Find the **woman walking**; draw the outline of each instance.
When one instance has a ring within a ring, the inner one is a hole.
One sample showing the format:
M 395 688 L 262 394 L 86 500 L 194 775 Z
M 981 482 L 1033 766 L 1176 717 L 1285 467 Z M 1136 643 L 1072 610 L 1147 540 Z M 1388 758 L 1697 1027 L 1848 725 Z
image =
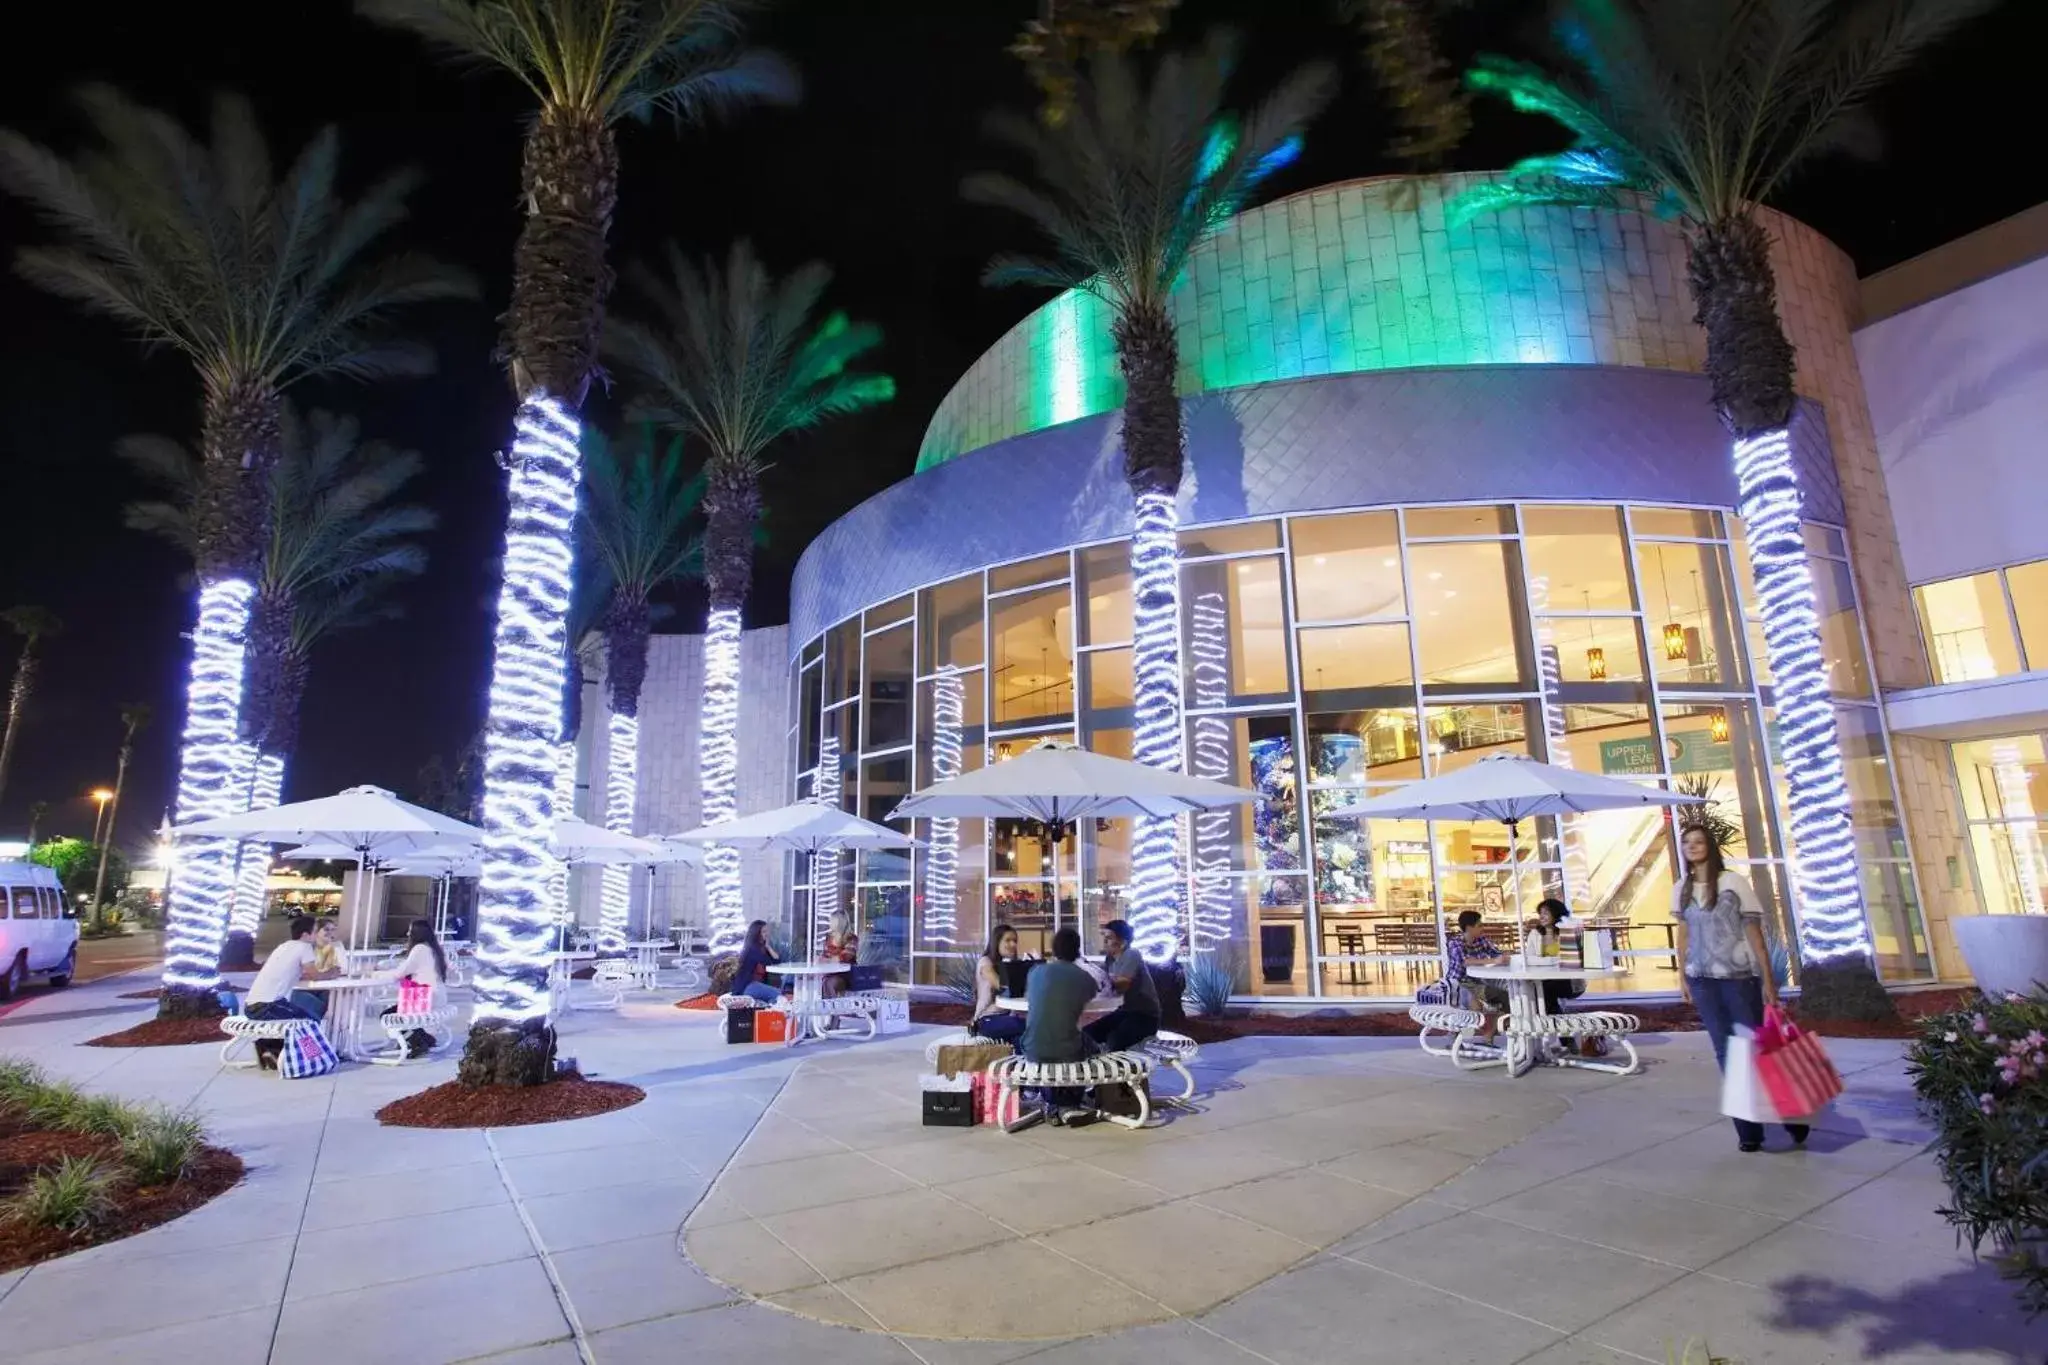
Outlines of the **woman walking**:
M 1751 884 L 1725 869 L 1720 848 L 1706 829 L 1693 825 L 1681 835 L 1682 875 L 1674 891 L 1675 947 L 1682 963 L 1681 994 L 1696 1010 L 1712 1044 L 1717 1064 L 1725 1070 L 1727 1043 L 1736 1026 L 1760 1027 L 1766 1002 L 1777 1004 L 1777 986 L 1771 976 L 1763 931 L 1764 913 Z M 1762 1147 L 1765 1132 L 1761 1123 L 1734 1117 L 1740 1151 L 1753 1153 Z M 1809 1133 L 1808 1124 L 1788 1122 L 1784 1125 L 1796 1145 L 1803 1145 Z

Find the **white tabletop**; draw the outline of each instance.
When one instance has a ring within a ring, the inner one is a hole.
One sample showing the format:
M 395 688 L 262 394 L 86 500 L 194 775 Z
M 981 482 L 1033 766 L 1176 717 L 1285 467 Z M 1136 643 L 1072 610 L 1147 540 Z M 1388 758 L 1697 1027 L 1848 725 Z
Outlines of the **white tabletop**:
M 1121 998 L 1113 992 L 1106 992 L 1091 998 L 1083 1007 L 1084 1014 L 1112 1011 L 1121 1004 Z M 1016 1013 L 1028 1013 L 1029 1005 L 1026 998 L 999 996 L 993 1002 L 995 1008 Z
M 1509 965 L 1491 966 L 1467 965 L 1465 972 L 1468 977 L 1484 980 L 1503 981 L 1587 980 L 1602 979 L 1624 975 L 1627 969 L 1623 967 L 1589 969 L 1547 965 Z
M 311 991 L 342 991 L 354 989 L 367 989 L 388 984 L 388 980 L 369 977 L 336 977 L 310 980 L 303 979 L 293 988 Z
M 843 963 L 799 963 L 793 964 L 772 965 L 765 968 L 767 972 L 788 976 L 823 976 L 850 972 L 850 965 Z
M 643 940 L 629 942 L 626 946 L 633 949 L 666 949 L 672 947 L 672 939 L 657 939 L 655 940 Z

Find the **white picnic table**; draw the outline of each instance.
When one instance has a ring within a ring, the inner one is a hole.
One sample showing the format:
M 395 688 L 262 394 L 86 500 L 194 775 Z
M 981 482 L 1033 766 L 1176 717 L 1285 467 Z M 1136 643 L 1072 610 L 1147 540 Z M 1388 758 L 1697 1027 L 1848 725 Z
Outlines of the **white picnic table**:
M 1468 965 L 1464 973 L 1471 979 L 1499 983 L 1508 990 L 1510 1023 L 1522 1026 L 1505 1029 L 1503 1053 L 1510 1076 L 1521 1076 L 1539 1064 L 1620 1072 L 1618 1067 L 1565 1054 L 1553 1055 L 1540 1045 L 1540 1031 L 1527 1025 L 1546 1013 L 1541 986 L 1550 981 L 1595 981 L 1616 979 L 1626 974 L 1626 967 L 1597 968 L 1567 967 L 1553 963 L 1512 960 L 1506 964 L 1489 966 Z
M 767 967 L 766 971 L 788 979 L 792 983 L 791 1022 L 787 1044 L 794 1047 L 808 1034 L 823 1039 L 829 1035 L 832 1020 L 823 1007 L 823 982 L 826 977 L 850 972 L 849 964 L 842 963 L 813 963 L 780 964 Z
M 671 942 L 666 939 L 651 939 L 630 942 L 625 945 L 633 955 L 633 968 L 643 990 L 654 990 L 659 967 L 659 954 L 664 951 L 674 951 Z
M 1098 994 L 1083 1006 L 1080 1018 L 1085 1022 L 1099 1018 L 1115 1011 L 1122 1002 L 1122 997 L 1111 991 Z M 1027 1015 L 1029 1011 L 1029 1003 L 1025 997 L 997 996 L 993 1003 L 996 1009 Z
M 368 1061 L 370 1055 L 362 1041 L 367 1007 L 373 992 L 388 982 L 367 976 L 300 980 L 295 989 L 319 993 L 327 996 L 327 1009 L 321 1025 L 340 1058 L 352 1061 Z

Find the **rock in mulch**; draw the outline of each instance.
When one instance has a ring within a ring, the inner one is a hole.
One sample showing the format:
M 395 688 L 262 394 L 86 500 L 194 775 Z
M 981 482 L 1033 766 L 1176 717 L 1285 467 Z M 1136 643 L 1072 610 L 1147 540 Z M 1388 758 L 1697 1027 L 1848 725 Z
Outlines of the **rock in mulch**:
M 519 1126 L 577 1119 L 627 1108 L 644 1100 L 644 1090 L 624 1082 L 590 1081 L 575 1073 L 566 1073 L 546 1084 L 534 1086 L 467 1086 L 452 1080 L 390 1103 L 376 1111 L 376 1118 L 385 1125 L 425 1128 L 474 1128 Z

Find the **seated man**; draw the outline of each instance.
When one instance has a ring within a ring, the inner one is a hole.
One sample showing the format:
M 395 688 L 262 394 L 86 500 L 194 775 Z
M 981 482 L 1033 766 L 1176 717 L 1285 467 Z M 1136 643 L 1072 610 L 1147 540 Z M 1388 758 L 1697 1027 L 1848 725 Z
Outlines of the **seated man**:
M 263 1020 L 306 1018 L 317 1021 L 324 1017 L 327 1000 L 320 994 L 298 989 L 300 981 L 332 978 L 339 975 L 338 969 L 321 969 L 316 965 L 317 951 L 315 944 L 318 923 L 312 915 L 299 915 L 289 925 L 290 938 L 269 953 L 249 990 L 245 1007 L 246 1017 Z M 274 1070 L 283 1045 L 278 1039 L 257 1040 L 255 1049 L 260 1066 Z
M 1095 978 L 1079 964 L 1080 935 L 1072 926 L 1057 929 L 1052 940 L 1052 957 L 1030 973 L 1027 985 L 1027 1022 L 1018 1045 L 1023 1056 L 1033 1062 L 1064 1062 L 1084 1060 L 1098 1050 L 1080 1027 L 1081 1011 L 1099 993 Z M 1064 1112 L 1081 1102 L 1084 1091 L 1057 1088 L 1047 1093 L 1046 1101 L 1055 1123 L 1065 1118 Z
M 1113 991 L 1122 998 L 1116 1010 L 1087 1026 L 1085 1033 L 1105 1051 L 1122 1051 L 1157 1034 L 1160 1024 L 1160 1000 L 1148 966 L 1132 944 L 1132 930 L 1127 921 L 1117 919 L 1102 926 L 1102 946 L 1105 956 L 1104 965 Z
M 1469 965 L 1501 965 L 1507 958 L 1480 930 L 1482 915 L 1474 909 L 1459 913 L 1457 933 L 1448 938 L 1446 971 L 1443 980 L 1446 1001 L 1453 1003 L 1464 997 L 1468 1007 L 1485 1015 L 1485 1023 L 1479 1041 L 1491 1044 L 1496 1036 L 1498 1017 L 1509 1008 L 1506 989 L 1498 984 L 1467 979 L 1466 970 Z

